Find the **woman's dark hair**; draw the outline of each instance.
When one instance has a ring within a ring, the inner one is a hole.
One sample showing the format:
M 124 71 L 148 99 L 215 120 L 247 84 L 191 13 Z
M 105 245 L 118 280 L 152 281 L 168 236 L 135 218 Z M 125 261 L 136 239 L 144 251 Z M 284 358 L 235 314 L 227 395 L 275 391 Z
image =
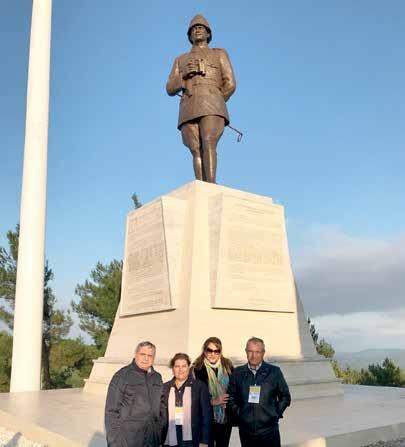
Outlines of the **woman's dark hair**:
M 205 358 L 205 353 L 208 347 L 211 343 L 215 345 L 218 350 L 220 350 L 220 358 L 222 366 L 229 376 L 232 372 L 233 366 L 231 361 L 222 355 L 222 343 L 220 339 L 216 337 L 210 337 L 206 339 L 202 347 L 202 351 L 201 353 L 194 362 L 193 365 L 196 370 L 200 370 L 203 367 Z
M 189 356 L 187 354 L 183 353 L 176 353 L 172 359 L 170 360 L 169 367 L 172 368 L 174 367 L 176 361 L 179 360 L 184 360 L 188 363 L 189 367 L 191 364 L 191 360 Z

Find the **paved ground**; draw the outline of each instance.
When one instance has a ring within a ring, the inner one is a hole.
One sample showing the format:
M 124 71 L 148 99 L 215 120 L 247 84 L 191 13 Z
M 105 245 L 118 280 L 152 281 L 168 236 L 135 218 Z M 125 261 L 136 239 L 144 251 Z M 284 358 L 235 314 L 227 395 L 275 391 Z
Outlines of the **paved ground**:
M 379 440 L 385 440 L 405 437 L 405 389 L 356 386 L 345 386 L 344 396 L 296 401 L 285 413 L 285 418 L 279 423 L 284 447 L 358 447 L 362 446 L 385 447 L 405 447 L 405 441 L 375 444 Z M 79 388 L 74 390 L 55 390 L 32 393 L 0 393 L 0 425 L 17 434 L 8 441 L 7 447 L 19 447 L 20 431 L 26 438 L 55 447 L 106 447 L 103 418 L 105 397 L 82 392 Z M 237 430 L 233 431 L 231 447 L 240 447 Z
M 14 433 L 4 428 L 0 427 L 0 447 L 43 447 L 42 445 L 33 441 L 28 440 L 22 436 L 18 433 Z M 370 444 L 363 447 L 405 447 L 405 438 L 400 439 L 387 442 L 380 441 L 380 442 L 374 444 Z
M 396 440 L 387 442 L 381 442 L 383 441 L 374 444 L 370 444 L 363 447 L 405 447 L 405 438 L 404 438 Z
M 32 441 L 28 440 L 18 433 L 15 433 L 4 428 L 0 427 L 0 447 L 43 447 L 42 445 Z

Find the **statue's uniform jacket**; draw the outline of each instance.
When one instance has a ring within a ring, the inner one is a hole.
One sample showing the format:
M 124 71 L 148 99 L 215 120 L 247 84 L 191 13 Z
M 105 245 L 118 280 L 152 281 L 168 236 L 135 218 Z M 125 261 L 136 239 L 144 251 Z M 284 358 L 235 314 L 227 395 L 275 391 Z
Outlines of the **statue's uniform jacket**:
M 226 105 L 226 102 L 234 92 L 236 87 L 236 83 L 232 67 L 227 53 L 224 49 L 203 47 L 205 48 L 193 47 L 190 52 L 181 55 L 175 59 L 166 87 L 168 94 L 172 96 L 179 92 L 183 92 L 180 105 L 178 124 L 178 129 L 186 122 L 208 115 L 215 115 L 222 116 L 225 120 L 225 124 L 228 125 L 230 121 Z M 193 60 L 199 60 L 204 68 L 205 75 L 198 74 L 189 79 L 184 80 L 187 64 Z

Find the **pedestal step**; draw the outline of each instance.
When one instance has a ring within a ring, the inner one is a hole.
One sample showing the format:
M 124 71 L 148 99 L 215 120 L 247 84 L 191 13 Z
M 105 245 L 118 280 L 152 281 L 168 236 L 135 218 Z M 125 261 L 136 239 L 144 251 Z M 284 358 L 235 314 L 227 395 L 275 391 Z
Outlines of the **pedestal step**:
M 342 395 L 343 389 L 340 380 L 335 378 L 329 361 L 321 358 L 311 358 L 313 359 L 290 360 L 274 359 L 270 361 L 281 368 L 288 384 L 293 400 L 312 398 Z M 90 376 L 85 384 L 84 391 L 94 394 L 106 394 L 111 379 L 115 372 L 128 364 L 130 360 L 107 358 L 103 357 L 94 361 L 94 365 Z M 161 373 L 164 381 L 169 380 L 172 376 L 171 370 L 165 365 L 157 363 L 154 368 Z M 244 362 L 233 359 L 236 366 Z

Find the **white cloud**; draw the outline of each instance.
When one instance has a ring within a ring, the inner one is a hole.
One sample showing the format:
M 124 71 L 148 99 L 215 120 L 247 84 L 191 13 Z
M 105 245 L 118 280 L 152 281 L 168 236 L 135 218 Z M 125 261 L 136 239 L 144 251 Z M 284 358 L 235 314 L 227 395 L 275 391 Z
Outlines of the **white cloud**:
M 333 345 L 337 352 L 352 352 L 370 348 L 379 349 L 400 348 L 405 349 L 405 307 L 393 311 L 379 312 L 360 312 L 344 314 L 334 314 L 319 316 L 312 320 L 315 324 L 317 330 L 321 338 L 324 338 Z
M 300 241 L 300 248 L 291 251 L 295 276 L 306 314 L 310 316 L 320 335 L 333 345 L 337 352 L 348 351 L 359 351 L 364 349 L 405 348 L 405 234 L 401 234 L 389 240 L 378 240 L 354 238 L 330 226 L 319 226 L 308 229 L 294 228 L 294 237 Z
M 405 307 L 405 234 L 399 235 L 391 240 L 370 240 L 354 238 L 344 234 L 332 227 L 322 226 L 307 231 L 305 245 L 293 253 L 292 257 L 294 266 L 295 276 L 306 313 L 312 317 L 334 313 L 343 314 L 356 312 L 385 311 Z

